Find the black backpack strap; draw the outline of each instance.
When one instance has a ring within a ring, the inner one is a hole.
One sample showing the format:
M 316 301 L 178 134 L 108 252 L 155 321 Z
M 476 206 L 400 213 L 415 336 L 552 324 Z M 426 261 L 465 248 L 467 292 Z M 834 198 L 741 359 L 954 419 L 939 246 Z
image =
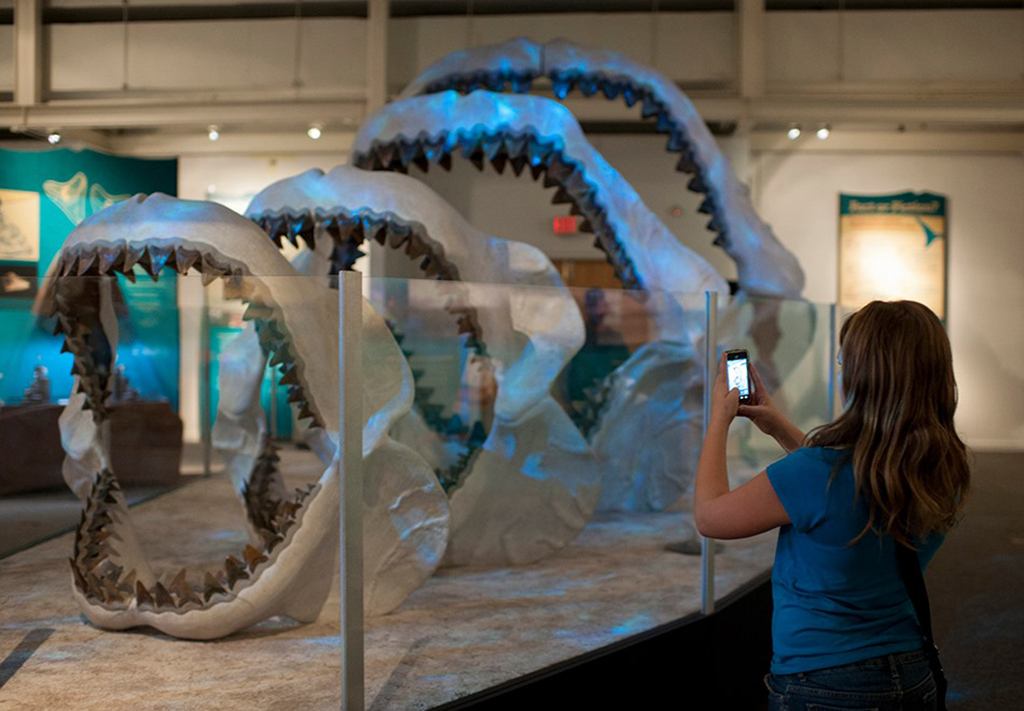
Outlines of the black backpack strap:
M 897 542 L 895 546 L 898 568 L 915 611 L 925 644 L 924 648 L 928 656 L 931 669 L 937 690 L 937 708 L 941 711 L 946 711 L 946 700 L 947 681 L 939 657 L 938 650 L 933 637 L 930 607 L 926 588 L 917 552 L 908 547 Z

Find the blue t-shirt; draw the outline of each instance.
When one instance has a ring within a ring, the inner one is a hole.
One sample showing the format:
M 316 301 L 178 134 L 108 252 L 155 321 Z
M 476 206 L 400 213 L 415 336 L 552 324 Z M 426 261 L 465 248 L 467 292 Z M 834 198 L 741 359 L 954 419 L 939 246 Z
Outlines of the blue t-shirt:
M 916 616 L 897 567 L 894 541 L 888 536 L 880 538 L 871 531 L 853 546 L 848 545 L 862 530 L 868 519 L 868 508 L 862 497 L 856 497 L 853 467 L 847 450 L 803 447 L 768 467 L 767 476 L 792 522 L 780 528 L 772 577 L 774 611 L 772 623 L 773 648 L 772 674 L 789 674 L 843 665 L 887 654 L 921 649 L 923 643 Z M 945 537 L 935 534 L 919 545 L 922 568 L 928 563 Z M 836 477 L 828 484 L 835 464 L 840 464 Z

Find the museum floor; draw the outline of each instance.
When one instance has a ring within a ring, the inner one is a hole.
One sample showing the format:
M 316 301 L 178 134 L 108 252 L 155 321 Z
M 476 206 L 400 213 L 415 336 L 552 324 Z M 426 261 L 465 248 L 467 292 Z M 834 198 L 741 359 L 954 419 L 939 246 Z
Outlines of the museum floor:
M 366 621 L 366 700 L 369 709 L 426 709 L 519 677 L 698 611 L 700 597 L 700 558 L 666 551 L 665 546 L 684 537 L 689 527 L 686 510 L 659 514 L 602 516 L 592 522 L 568 549 L 537 564 L 505 569 L 442 569 L 392 614 Z M 0 657 L 8 657 L 0 677 L 0 708 L 218 708 L 325 708 L 337 705 L 339 694 L 339 606 L 337 589 L 316 623 L 304 626 L 276 619 L 220 642 L 187 642 L 150 631 L 106 633 L 83 622 L 68 592 L 67 560 L 72 534 L 65 534 L 0 561 Z M 244 546 L 242 513 L 227 479 L 218 476 L 193 482 L 133 508 L 133 518 L 151 558 L 175 570 L 186 563 L 215 562 Z M 774 538 L 768 535 L 723 546 L 718 558 L 718 595 L 724 595 L 764 572 L 773 554 Z M 292 485 L 316 477 L 319 468 L 310 454 L 286 449 L 282 467 Z
M 443 569 L 392 614 L 367 621 L 366 700 L 369 709 L 425 709 L 529 673 L 696 611 L 700 595 L 700 560 L 663 549 L 686 529 L 687 513 L 683 511 L 655 515 L 600 517 L 568 549 L 540 563 L 515 569 Z M 66 559 L 72 543 L 68 533 L 0 560 L 0 709 L 207 709 L 336 708 L 339 699 L 337 590 L 317 622 L 303 627 L 276 619 L 220 642 L 186 642 L 148 631 L 109 634 L 84 623 L 70 597 Z M 1024 532 L 1019 476 L 1024 455 L 977 456 L 975 493 L 962 526 L 949 539 L 928 573 L 937 633 L 951 681 L 951 709 L 1014 709 L 1024 690 L 1017 667 L 1024 654 Z M 152 557 L 170 565 L 216 560 L 243 543 L 241 512 L 226 480 L 213 476 L 136 506 L 132 513 Z M 773 534 L 726 545 L 719 555 L 716 579 L 720 596 L 756 577 L 772 555 Z M 293 482 L 316 475 L 307 454 L 291 451 L 285 462 Z M 6 518 L 0 529 L 6 535 L 15 524 Z

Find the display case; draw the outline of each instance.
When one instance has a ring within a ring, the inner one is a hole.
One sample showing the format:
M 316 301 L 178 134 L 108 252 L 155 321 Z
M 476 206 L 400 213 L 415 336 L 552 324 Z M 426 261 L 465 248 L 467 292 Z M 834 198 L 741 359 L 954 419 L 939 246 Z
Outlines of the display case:
M 110 317 L 125 277 L 66 276 L 39 287 L 41 314 L 48 296 L 64 302 L 3 337 L 4 363 L 32 362 L 38 343 L 58 343 L 43 356 L 48 371 L 76 373 L 83 385 L 69 408 L 72 381 L 50 384 L 51 407 L 67 413 L 8 445 L 2 485 L 26 474 L 22 452 L 45 460 L 50 481 L 73 489 L 39 494 L 1 488 L 0 633 L 3 696 L 48 706 L 186 705 L 200 694 L 205 707 L 428 709 L 465 700 L 665 627 L 699 621 L 725 599 L 763 582 L 773 560 L 774 534 L 725 543 L 701 540 L 692 523 L 692 487 L 705 421 L 706 395 L 720 351 L 744 346 L 780 404 L 804 429 L 828 420 L 833 410 L 834 308 L 801 301 L 544 286 L 362 277 L 260 276 L 206 260 L 202 276 L 176 276 L 181 294 L 201 295 L 167 307 L 156 322 L 182 331 L 180 359 L 152 359 L 130 303 Z M 729 474 L 737 485 L 782 455 L 775 445 L 743 420 L 729 434 Z M 163 401 L 178 420 L 173 434 L 164 417 L 114 404 L 115 376 L 131 384 L 143 367 L 158 369 L 146 382 L 173 384 L 178 403 L 158 390 L 137 393 L 136 408 Z M 158 465 L 176 470 L 174 478 L 134 490 L 129 476 Z M 61 511 L 43 531 L 27 527 L 38 506 Z M 5 397 L 2 438 L 23 406 Z M 102 453 L 100 470 L 76 442 L 88 438 Z M 140 281 L 155 265 L 152 249 L 133 271 Z M 172 251 L 179 272 L 196 266 L 188 253 Z M 129 585 L 127 562 L 146 551 Z M 61 354 L 57 325 L 75 341 Z M 24 368 L 4 373 L 24 381 Z

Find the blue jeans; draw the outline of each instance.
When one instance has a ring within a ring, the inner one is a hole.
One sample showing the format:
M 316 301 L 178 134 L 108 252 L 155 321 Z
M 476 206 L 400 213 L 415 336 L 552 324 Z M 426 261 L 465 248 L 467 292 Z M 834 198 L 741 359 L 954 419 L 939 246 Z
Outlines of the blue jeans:
M 767 674 L 764 682 L 768 688 L 768 711 L 936 711 L 936 688 L 925 652 L 921 651 L 892 654 L 841 666 L 799 673 L 781 675 Z

